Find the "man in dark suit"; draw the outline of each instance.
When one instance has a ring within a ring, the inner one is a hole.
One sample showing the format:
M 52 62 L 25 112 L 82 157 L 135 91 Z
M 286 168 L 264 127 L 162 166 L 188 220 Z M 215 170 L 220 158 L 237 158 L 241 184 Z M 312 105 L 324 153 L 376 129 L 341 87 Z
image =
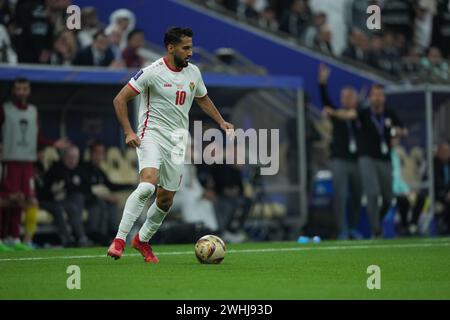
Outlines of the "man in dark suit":
M 108 44 L 108 40 L 106 36 L 103 31 L 99 31 L 94 35 L 94 39 L 92 45 L 84 48 L 78 52 L 73 62 L 73 65 L 86 66 L 101 66 L 105 67 L 110 66 L 114 59 L 114 55 L 111 49 Z

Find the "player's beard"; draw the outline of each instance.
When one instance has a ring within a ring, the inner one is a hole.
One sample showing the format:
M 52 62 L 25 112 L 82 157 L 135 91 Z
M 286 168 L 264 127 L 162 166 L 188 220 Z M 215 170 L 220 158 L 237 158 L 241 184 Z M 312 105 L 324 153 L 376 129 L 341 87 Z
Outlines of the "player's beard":
M 188 61 L 185 60 L 181 58 L 176 55 L 174 55 L 174 62 L 177 68 L 182 69 L 180 68 L 184 68 L 188 66 Z

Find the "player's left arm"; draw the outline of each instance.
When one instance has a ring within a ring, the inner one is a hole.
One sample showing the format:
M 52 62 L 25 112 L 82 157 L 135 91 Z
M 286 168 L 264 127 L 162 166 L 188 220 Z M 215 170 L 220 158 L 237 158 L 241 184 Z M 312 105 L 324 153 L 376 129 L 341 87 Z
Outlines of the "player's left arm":
M 196 97 L 195 100 L 202 110 L 209 116 L 219 124 L 220 128 L 226 132 L 228 134 L 232 134 L 234 130 L 234 126 L 230 123 L 225 121 L 220 113 L 212 101 L 207 94 L 202 97 Z

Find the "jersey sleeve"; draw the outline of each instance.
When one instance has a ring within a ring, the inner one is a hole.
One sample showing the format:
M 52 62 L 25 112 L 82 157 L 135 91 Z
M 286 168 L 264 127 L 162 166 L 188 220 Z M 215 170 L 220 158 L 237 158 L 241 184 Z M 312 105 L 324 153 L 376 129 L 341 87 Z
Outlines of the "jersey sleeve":
M 152 86 L 155 75 L 154 69 L 150 68 L 146 68 L 140 70 L 129 80 L 128 85 L 129 86 L 138 94 L 145 90 L 146 87 L 148 87 Z
M 207 94 L 207 90 L 202 77 L 201 73 L 199 71 L 199 79 L 196 90 L 195 95 L 196 98 L 200 98 L 206 96 Z

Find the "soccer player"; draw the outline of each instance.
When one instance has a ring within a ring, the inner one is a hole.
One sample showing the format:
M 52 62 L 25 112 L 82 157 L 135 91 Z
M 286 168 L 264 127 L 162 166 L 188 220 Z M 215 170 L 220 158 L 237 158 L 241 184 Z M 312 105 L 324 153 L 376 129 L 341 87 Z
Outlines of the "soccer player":
M 187 132 L 189 119 L 188 114 L 194 99 L 203 111 L 216 121 L 226 133 L 232 135 L 234 128 L 232 124 L 225 121 L 209 97 L 198 67 L 189 63 L 192 53 L 193 46 L 192 42 L 193 32 L 188 28 L 173 27 L 167 30 L 164 37 L 164 43 L 167 51 L 165 56 L 157 60 L 149 66 L 139 71 L 121 90 L 113 101 L 117 117 L 125 133 L 126 144 L 137 149 L 139 164 L 140 183 L 133 193 L 127 199 L 117 235 L 108 250 L 107 255 L 116 259 L 120 258 L 124 250 L 127 236 L 135 222 L 142 212 L 146 202 L 156 190 L 156 200 L 150 207 L 147 213 L 147 219 L 132 241 L 132 246 L 142 254 L 146 262 L 158 263 L 158 259 L 152 251 L 149 241 L 159 228 L 164 218 L 170 211 L 174 196 L 180 185 L 183 169 L 184 150 L 180 147 L 180 142 L 185 144 L 186 140 L 179 132 Z M 134 132 L 129 121 L 127 111 L 127 103 L 139 94 L 141 94 L 138 131 Z

